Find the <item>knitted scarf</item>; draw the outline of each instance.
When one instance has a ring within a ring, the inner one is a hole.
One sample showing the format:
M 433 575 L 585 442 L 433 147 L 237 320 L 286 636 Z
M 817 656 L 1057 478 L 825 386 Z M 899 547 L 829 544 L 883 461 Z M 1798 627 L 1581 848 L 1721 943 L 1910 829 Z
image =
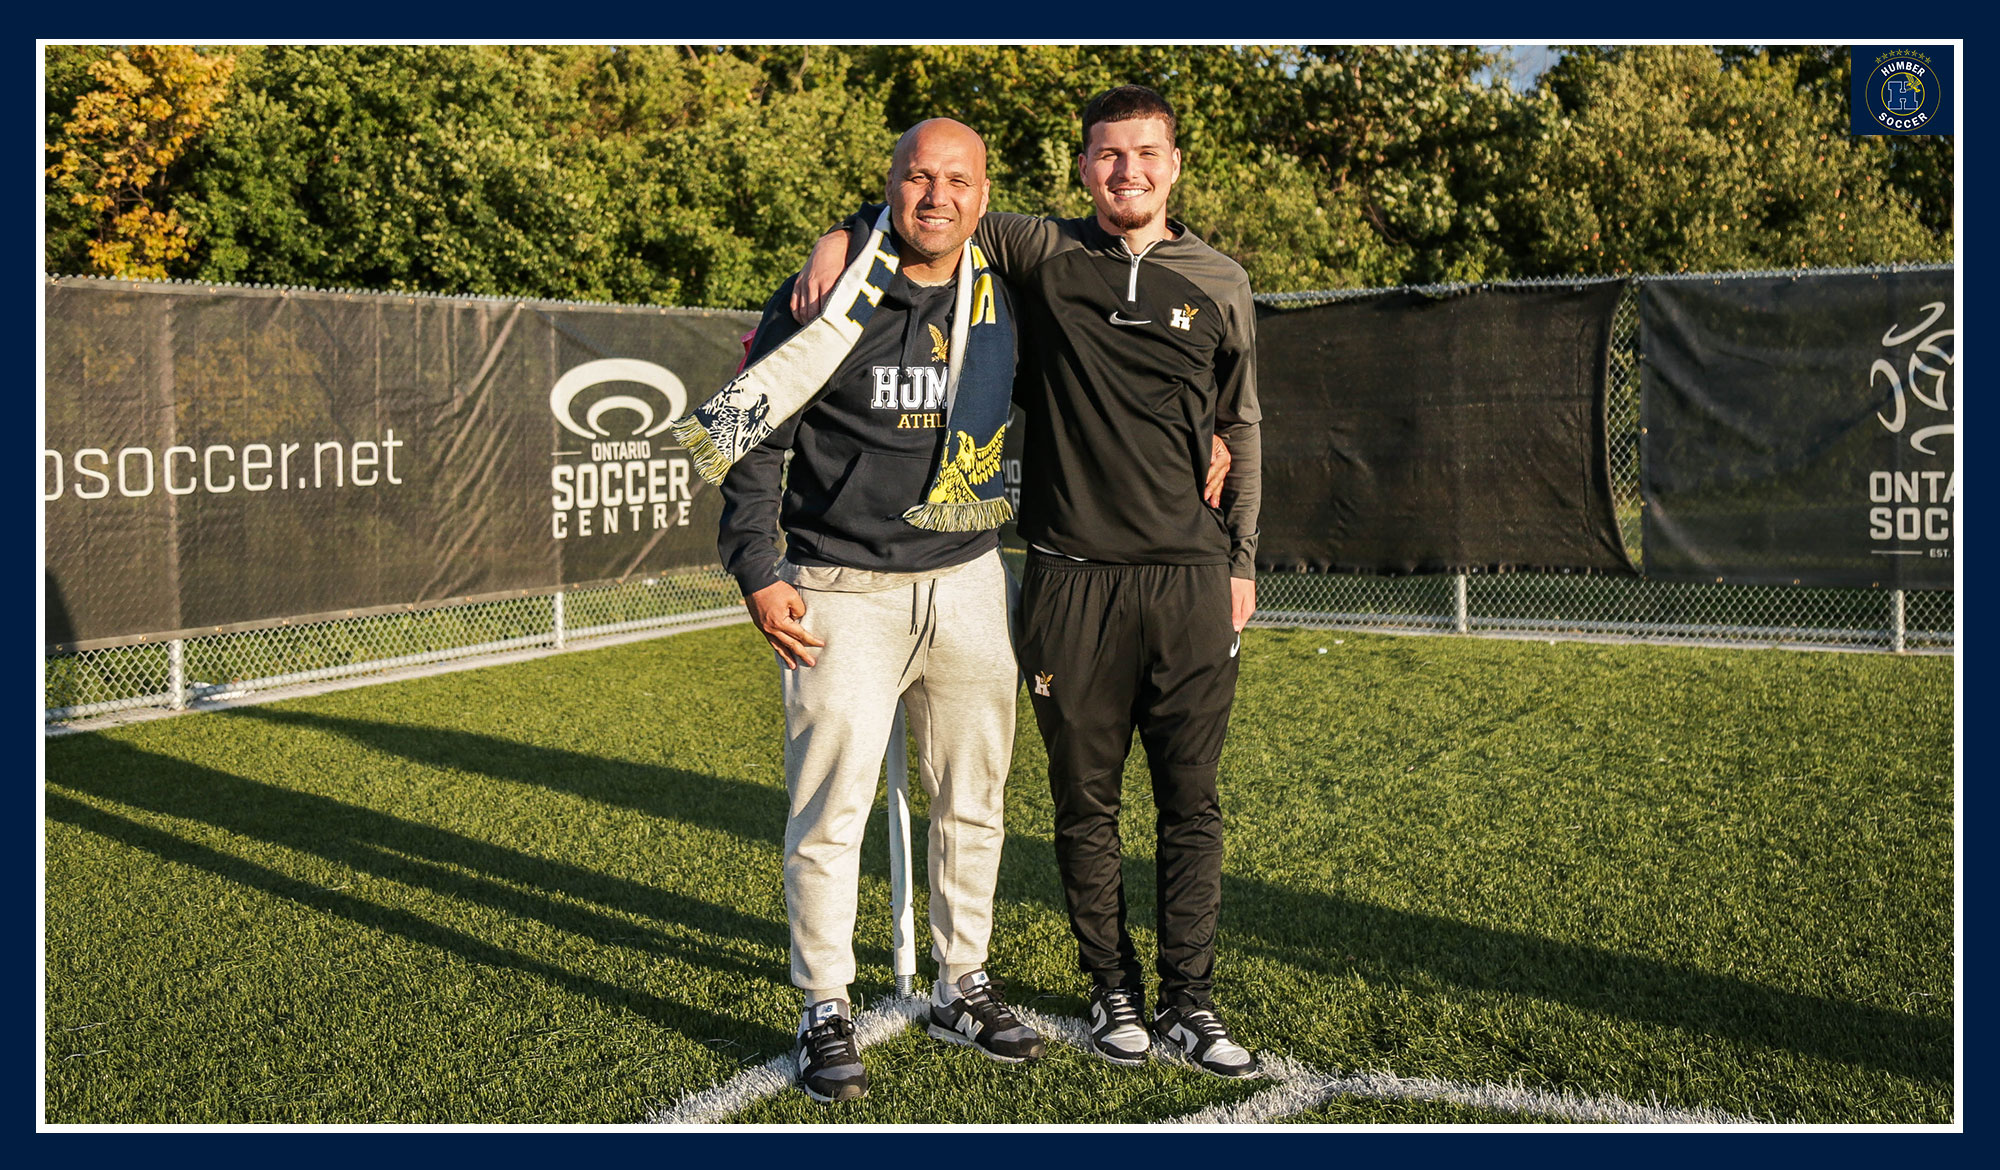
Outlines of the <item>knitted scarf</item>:
M 945 444 L 925 497 L 902 513 L 910 524 L 930 531 L 972 531 L 996 528 L 1012 517 L 1001 473 L 1001 454 L 1010 407 L 1014 360 L 1013 324 L 982 254 L 969 241 L 960 257 L 947 359 Z M 736 376 L 705 403 L 672 424 L 673 432 L 692 455 L 698 473 L 711 483 L 720 483 L 737 460 L 813 399 L 855 345 L 899 265 L 885 207 L 877 219 L 867 245 L 837 281 L 820 316 Z

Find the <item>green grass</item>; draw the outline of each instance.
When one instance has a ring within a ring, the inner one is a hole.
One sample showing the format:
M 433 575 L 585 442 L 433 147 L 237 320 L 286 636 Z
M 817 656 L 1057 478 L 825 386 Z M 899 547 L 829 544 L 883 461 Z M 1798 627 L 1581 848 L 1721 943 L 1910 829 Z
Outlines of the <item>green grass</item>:
M 1946 1123 L 1953 1119 L 1952 659 L 1251 630 L 1223 774 L 1228 838 L 1217 995 L 1243 1038 L 1321 1069 L 1506 1083 L 1807 1123 Z M 49 1122 L 628 1122 L 785 1051 L 794 1015 L 779 867 L 784 803 L 775 669 L 744 626 L 55 739 L 47 743 L 46 1115 Z M 1168 1066 L 1118 1071 L 1060 1046 L 1039 1066 L 1006 1069 L 912 1031 L 866 1052 L 876 1086 L 865 1102 L 830 1110 L 789 1091 L 737 1114 L 737 1122 L 1142 1122 L 1241 1099 L 1257 1091 Z M 1052 1016 L 1084 1012 L 1053 859 L 1044 755 L 1023 702 L 991 964 L 1016 1000 Z M 887 858 L 878 819 L 865 846 L 858 989 L 871 1000 L 889 991 Z M 1292 1120 L 1311 1123 L 1484 1124 L 1535 1120 L 1445 1103 L 1340 1098 Z M 1128 889 L 1138 923 L 1152 919 L 1151 806 L 1136 762 L 1127 782 Z

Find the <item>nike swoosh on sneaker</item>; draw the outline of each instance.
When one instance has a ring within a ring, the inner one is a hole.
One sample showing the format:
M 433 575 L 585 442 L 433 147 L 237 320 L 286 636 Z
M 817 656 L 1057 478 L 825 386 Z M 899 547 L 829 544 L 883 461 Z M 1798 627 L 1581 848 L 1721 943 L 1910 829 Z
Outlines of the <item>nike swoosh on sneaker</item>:
M 1137 320 L 1124 318 L 1119 311 L 1115 310 L 1107 317 L 1111 324 L 1123 326 L 1141 326 L 1153 323 L 1151 319 Z

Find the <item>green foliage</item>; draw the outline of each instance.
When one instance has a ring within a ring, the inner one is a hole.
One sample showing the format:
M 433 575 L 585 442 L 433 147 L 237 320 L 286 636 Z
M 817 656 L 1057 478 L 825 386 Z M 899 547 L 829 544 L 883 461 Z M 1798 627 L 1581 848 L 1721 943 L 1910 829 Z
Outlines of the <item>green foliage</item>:
M 839 90 L 775 91 L 759 63 L 738 54 L 658 46 L 635 48 L 279 47 L 255 55 L 254 96 L 212 143 L 188 210 L 205 244 L 199 274 L 206 279 L 658 303 L 758 305 L 857 188 L 878 187 L 889 139 L 876 110 Z
M 1526 161 L 1514 205 L 1531 270 L 1545 272 L 1630 273 L 1829 266 L 1950 258 L 1950 236 L 1917 212 L 1910 192 L 1892 185 L 1892 147 L 1886 139 L 1846 134 L 1845 74 L 1807 54 L 1737 56 L 1734 63 L 1701 46 L 1641 46 L 1570 54 L 1547 76 L 1523 154 Z M 1905 172 L 1921 178 L 1924 164 L 1913 161 Z
M 647 141 L 642 162 L 645 172 L 626 188 L 637 198 L 630 241 L 653 270 L 668 275 L 682 291 L 684 303 L 757 308 L 783 279 L 797 269 L 813 240 L 862 199 L 883 199 L 887 161 L 895 140 L 870 97 L 833 86 L 770 94 L 760 105 L 744 106 Z
M 246 85 L 257 93 L 210 142 L 210 158 L 185 206 L 205 245 L 198 274 L 207 279 L 493 294 L 533 290 L 545 296 L 603 296 L 630 260 L 614 248 L 611 189 L 601 168 L 577 164 L 580 151 L 547 131 L 569 114 L 555 61 L 543 55 L 488 47 L 288 47 L 266 49 L 247 63 Z
M 1474 281 L 1510 275 L 1510 263 L 1500 244 L 1499 197 L 1515 171 L 1506 151 L 1519 135 L 1519 102 L 1502 81 L 1478 81 L 1479 73 L 1497 63 L 1490 55 L 1469 47 L 1317 46 L 1298 74 L 1299 107 L 1293 140 L 1300 158 L 1316 160 L 1344 208 L 1341 236 L 1367 239 L 1376 252 L 1362 278 L 1372 284 Z
M 996 209 L 1075 215 L 1091 206 L 1075 175 L 1080 107 L 1101 90 L 1126 81 L 1152 85 L 1175 102 L 1185 166 L 1172 213 L 1247 268 L 1259 292 L 1554 275 L 1845 264 L 1950 256 L 1953 140 L 1856 138 L 1846 132 L 1847 53 L 1837 46 L 1574 49 L 1530 93 L 1511 90 L 1489 54 L 1469 46 L 884 45 L 874 46 L 247 46 L 218 121 L 158 176 L 158 202 L 186 228 L 190 251 L 163 259 L 166 274 L 218 280 L 756 308 L 822 229 L 879 191 L 894 135 L 927 116 L 953 115 L 988 138 Z M 69 132 L 78 101 L 97 90 L 106 47 L 51 46 L 45 53 L 50 143 Z M 53 271 L 85 270 L 97 225 L 51 186 L 44 260 Z

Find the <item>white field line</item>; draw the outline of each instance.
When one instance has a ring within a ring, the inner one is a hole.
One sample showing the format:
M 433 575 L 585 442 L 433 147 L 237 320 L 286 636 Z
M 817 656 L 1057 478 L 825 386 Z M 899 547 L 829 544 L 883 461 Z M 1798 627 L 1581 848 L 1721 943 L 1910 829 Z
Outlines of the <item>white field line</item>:
M 1440 1101 L 1497 1112 L 1552 1118 L 1560 1121 L 1663 1125 L 1756 1125 L 1755 1119 L 1708 1108 L 1681 1109 L 1654 1103 L 1640 1104 L 1613 1097 L 1595 1097 L 1503 1084 L 1466 1084 L 1429 1078 L 1405 1078 L 1385 1071 L 1329 1076 L 1287 1057 L 1267 1055 L 1263 1058 L 1267 1078 L 1276 1082 L 1272 1087 L 1235 1104 L 1215 1106 L 1168 1120 L 1167 1124 L 1218 1125 L 1258 1124 L 1292 1116 L 1341 1097 L 1387 1100 Z
M 717 1123 L 759 1101 L 794 1086 L 798 1070 L 793 1056 L 788 1052 L 734 1077 L 724 1084 L 690 1094 L 673 1107 L 655 1112 L 648 1120 L 657 1124 L 676 1125 Z M 894 995 L 854 1018 L 856 1046 L 861 1049 L 892 1039 L 926 1010 L 927 998 Z
M 1406 1078 L 1384 1071 L 1330 1076 L 1284 1055 L 1264 1054 L 1265 1080 L 1271 1087 L 1235 1104 L 1212 1107 L 1164 1121 L 1168 1125 L 1243 1125 L 1275 1121 L 1344 1097 L 1390 1100 L 1442 1101 L 1496 1112 L 1552 1118 L 1561 1121 L 1662 1125 L 1712 1125 L 1757 1124 L 1755 1119 L 1707 1108 L 1686 1109 L 1504 1084 L 1467 1084 L 1430 1078 Z M 758 1101 L 795 1087 L 796 1066 L 789 1052 L 746 1071 L 723 1084 L 689 1094 L 671 1107 L 656 1110 L 647 1121 L 663 1125 L 714 1124 L 725 1120 Z M 862 1049 L 893 1039 L 926 1012 L 928 997 L 895 996 L 884 1000 L 854 1019 L 857 1047 Z M 1049 1038 L 1088 1052 L 1088 1026 L 1082 1018 L 1047 1016 L 1014 1004 L 1014 1014 Z M 1193 1065 L 1168 1045 L 1155 1040 L 1153 1059 L 1193 1069 Z

